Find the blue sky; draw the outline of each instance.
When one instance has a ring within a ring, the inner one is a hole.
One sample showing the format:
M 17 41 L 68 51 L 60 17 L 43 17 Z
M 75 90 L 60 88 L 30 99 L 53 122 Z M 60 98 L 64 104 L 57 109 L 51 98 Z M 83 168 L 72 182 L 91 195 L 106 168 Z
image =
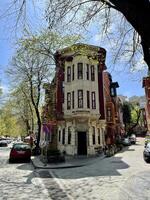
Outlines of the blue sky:
M 15 34 L 13 31 L 13 25 L 14 21 L 12 17 L 11 20 L 3 19 L 3 17 L 0 21 L 0 28 L 1 26 L 0 33 L 0 75 L 1 85 L 5 92 L 8 90 L 10 82 L 6 74 L 5 75 L 5 71 L 9 65 L 12 57 L 15 52 L 15 42 L 18 37 L 19 34 L 20 36 L 19 26 Z M 142 87 L 142 77 L 146 75 L 146 71 L 142 72 L 129 73 L 129 70 L 123 70 L 121 65 L 123 65 L 121 63 L 116 66 L 114 71 L 114 66 L 111 62 L 109 51 L 109 49 L 106 44 L 102 44 L 103 45 L 102 47 L 106 48 L 107 52 L 107 55 L 106 62 L 108 70 L 112 75 L 113 81 L 118 81 L 119 85 L 118 93 L 120 96 L 120 94 L 125 96 L 130 97 L 135 95 L 140 96 L 144 95 L 144 90 Z M 88 43 L 91 44 L 100 45 L 101 47 L 101 44 L 96 38 L 96 33 L 93 32 L 93 36 L 89 39 Z M 6 9 L 6 3 L 10 1 L 11 0 L 6 0 L 5 3 L 0 2 L 0 12 L 1 14 L 4 9 Z M 33 30 L 38 27 L 37 26 L 37 21 L 35 21 L 33 26 L 33 24 L 32 23 Z M 38 19 L 38 17 L 35 18 Z

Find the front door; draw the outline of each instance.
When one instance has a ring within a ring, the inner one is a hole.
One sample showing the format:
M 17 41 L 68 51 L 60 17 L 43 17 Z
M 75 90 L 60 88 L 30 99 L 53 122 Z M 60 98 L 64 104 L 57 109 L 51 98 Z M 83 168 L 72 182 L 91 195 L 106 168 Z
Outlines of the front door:
M 78 155 L 87 155 L 87 141 L 86 132 L 78 132 Z

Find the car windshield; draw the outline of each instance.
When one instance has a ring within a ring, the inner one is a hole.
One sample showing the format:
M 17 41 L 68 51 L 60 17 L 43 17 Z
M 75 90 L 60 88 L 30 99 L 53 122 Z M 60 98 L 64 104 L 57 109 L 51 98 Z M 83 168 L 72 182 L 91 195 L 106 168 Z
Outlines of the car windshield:
M 13 147 L 13 149 L 20 150 L 26 150 L 30 149 L 30 146 L 27 144 L 15 144 Z

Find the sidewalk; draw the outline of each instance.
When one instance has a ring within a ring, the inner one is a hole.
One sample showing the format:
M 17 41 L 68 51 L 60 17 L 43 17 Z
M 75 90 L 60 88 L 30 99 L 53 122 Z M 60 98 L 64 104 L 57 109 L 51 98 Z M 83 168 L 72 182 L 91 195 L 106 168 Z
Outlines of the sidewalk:
M 89 165 L 93 163 L 97 160 L 101 160 L 105 158 L 105 156 L 103 153 L 102 155 L 95 157 L 89 157 L 83 156 L 74 158 L 70 157 L 71 158 L 67 157 L 66 156 L 66 161 L 62 163 L 43 163 L 41 160 L 41 156 L 33 156 L 31 157 L 31 161 L 34 167 L 34 168 L 41 169 L 55 169 L 70 168 L 81 167 L 87 165 Z

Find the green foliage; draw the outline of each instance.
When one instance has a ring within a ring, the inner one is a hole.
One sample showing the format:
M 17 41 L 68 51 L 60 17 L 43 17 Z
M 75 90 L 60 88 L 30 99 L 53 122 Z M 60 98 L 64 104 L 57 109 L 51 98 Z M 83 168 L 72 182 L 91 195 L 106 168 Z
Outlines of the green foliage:
M 62 36 L 54 32 L 51 32 L 47 30 L 43 30 L 40 34 L 31 35 L 26 31 L 26 37 L 18 41 L 18 49 L 15 56 L 13 58 L 12 63 L 12 67 L 8 71 L 12 78 L 15 84 L 16 89 L 13 94 L 15 98 L 16 103 L 15 104 L 15 112 L 19 111 L 20 115 L 26 124 L 28 130 L 33 125 L 33 121 L 36 117 L 37 133 L 37 147 L 40 140 L 41 122 L 40 103 L 41 103 L 42 91 L 43 84 L 52 80 L 55 70 L 55 64 L 54 53 L 60 48 L 65 48 L 63 47 L 73 44 L 79 38 L 75 36 Z
M 33 53 L 33 52 L 40 55 L 40 56 L 44 55 L 49 57 L 49 62 L 50 62 L 55 59 L 53 57 L 53 56 L 56 51 L 62 48 L 64 48 L 72 45 L 81 39 L 81 36 L 79 35 L 67 35 L 63 36 L 61 33 L 61 35 L 55 32 L 52 32 L 46 29 L 37 34 L 33 35 L 30 35 L 30 33 L 26 31 L 27 37 L 23 38 L 18 42 L 19 46 L 23 47 L 27 49 L 31 52 Z
M 11 100 L 13 104 L 12 106 L 13 106 L 14 111 L 17 116 L 19 120 L 22 124 L 25 130 L 26 130 L 26 134 L 30 133 L 29 132 L 29 130 L 34 131 L 35 113 L 30 99 L 28 85 L 27 87 L 26 83 L 22 82 L 19 86 L 12 91 L 11 96 Z
M 131 115 L 132 123 L 136 123 L 137 122 L 137 118 L 140 111 L 140 109 L 139 104 L 132 104 Z
M 140 106 L 138 102 L 136 101 L 132 102 L 134 101 L 130 102 L 125 102 L 123 105 L 123 119 L 125 126 L 125 130 L 127 131 L 129 135 L 134 133 L 134 130 L 137 125 L 140 125 L 140 123 L 142 120 Z
M 2 135 L 7 136 L 5 135 L 12 136 L 18 136 L 23 134 L 23 131 L 21 127 L 18 122 L 17 117 L 14 115 L 13 110 L 10 104 L 10 102 L 8 102 L 1 108 L 0 117 L 0 135 Z

